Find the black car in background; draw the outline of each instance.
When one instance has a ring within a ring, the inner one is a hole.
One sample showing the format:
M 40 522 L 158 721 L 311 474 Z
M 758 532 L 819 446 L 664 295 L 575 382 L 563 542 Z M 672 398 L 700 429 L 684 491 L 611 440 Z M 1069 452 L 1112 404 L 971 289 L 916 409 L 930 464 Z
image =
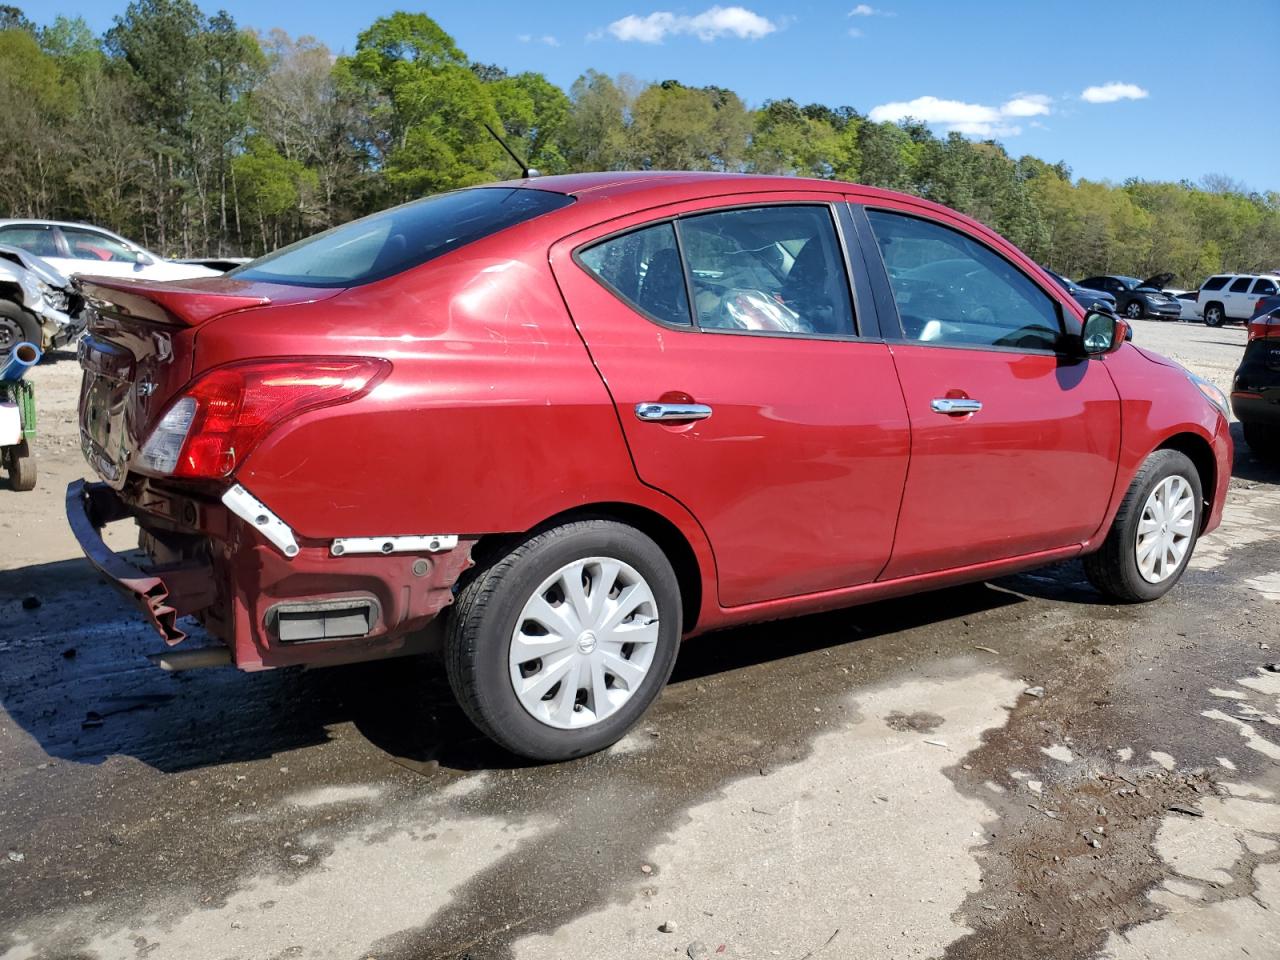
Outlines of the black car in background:
M 1108 311 L 1115 312 L 1117 302 L 1115 296 L 1103 290 L 1088 289 L 1056 272 L 1046 267 L 1041 267 L 1056 281 L 1086 310 L 1093 309 L 1095 304 L 1099 304 Z
M 1175 298 L 1163 292 L 1161 288 L 1172 279 L 1173 273 L 1161 273 L 1145 280 L 1119 275 L 1095 276 L 1079 281 L 1079 285 L 1088 289 L 1112 293 L 1116 297 L 1118 313 L 1131 320 L 1149 317 L 1162 320 L 1178 320 L 1182 309 Z
M 1280 297 L 1267 298 L 1248 323 L 1248 339 L 1242 360 L 1234 376 L 1231 395 L 1231 405 L 1236 417 L 1241 421 L 1245 440 L 1253 453 L 1260 459 L 1280 464 Z

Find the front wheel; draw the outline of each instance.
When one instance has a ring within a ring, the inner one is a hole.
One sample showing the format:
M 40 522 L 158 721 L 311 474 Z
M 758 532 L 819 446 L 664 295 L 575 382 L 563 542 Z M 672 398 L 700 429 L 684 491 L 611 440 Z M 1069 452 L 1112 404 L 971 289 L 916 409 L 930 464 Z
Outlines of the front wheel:
M 1220 327 L 1224 324 L 1225 317 L 1222 306 L 1217 303 L 1210 303 L 1204 308 L 1203 315 L 1203 319 L 1205 324 L 1210 327 Z
M 561 525 L 534 534 L 504 554 L 487 562 L 460 592 L 451 614 L 444 647 L 449 681 L 463 709 L 482 732 L 513 753 L 539 761 L 563 760 L 599 751 L 619 740 L 650 706 L 670 676 L 683 630 L 679 583 L 665 554 L 650 538 L 633 528 L 609 520 L 586 520 Z
M 1173 450 L 1158 450 L 1149 456 L 1138 472 L 1126 493 L 1102 548 L 1084 558 L 1085 572 L 1092 584 L 1108 597 L 1121 602 L 1144 602 L 1162 597 L 1178 581 L 1191 557 L 1200 528 L 1203 499 L 1200 479 L 1195 467 L 1184 454 Z
M 1125 311 L 1125 315 L 1128 319 L 1133 320 L 1143 319 L 1145 311 L 1141 302 L 1137 300 L 1131 300 L 1126 306 Z
M 9 485 L 16 492 L 26 492 L 35 488 L 37 477 L 36 462 L 30 452 L 28 441 L 24 440 L 18 444 L 7 448 L 4 457 L 8 475 Z
M 23 342 L 30 342 L 39 348 L 43 347 L 40 324 L 36 317 L 12 301 L 0 299 L 0 358 L 7 356 L 16 345 Z

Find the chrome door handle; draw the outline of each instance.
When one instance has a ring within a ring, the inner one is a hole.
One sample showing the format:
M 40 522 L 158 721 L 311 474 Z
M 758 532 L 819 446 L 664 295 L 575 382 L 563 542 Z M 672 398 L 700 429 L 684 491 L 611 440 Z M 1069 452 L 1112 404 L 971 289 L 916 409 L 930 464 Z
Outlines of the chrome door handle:
M 982 408 L 981 401 L 965 398 L 934 398 L 930 405 L 933 412 L 950 415 L 959 414 L 978 413 Z
M 708 405 L 692 403 L 687 404 L 654 402 L 640 402 L 635 405 L 635 415 L 639 420 L 647 422 L 680 421 L 692 421 L 705 419 L 711 416 L 712 408 Z

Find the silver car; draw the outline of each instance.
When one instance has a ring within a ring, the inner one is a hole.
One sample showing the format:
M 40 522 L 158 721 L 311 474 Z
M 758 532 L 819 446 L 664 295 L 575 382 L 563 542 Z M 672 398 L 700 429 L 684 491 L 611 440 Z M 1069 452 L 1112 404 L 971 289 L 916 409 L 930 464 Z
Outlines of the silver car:
M 6 355 L 17 342 L 32 342 L 42 350 L 60 347 L 74 340 L 83 329 L 83 300 L 68 278 L 40 258 L 22 249 L 0 244 L 0 356 Z

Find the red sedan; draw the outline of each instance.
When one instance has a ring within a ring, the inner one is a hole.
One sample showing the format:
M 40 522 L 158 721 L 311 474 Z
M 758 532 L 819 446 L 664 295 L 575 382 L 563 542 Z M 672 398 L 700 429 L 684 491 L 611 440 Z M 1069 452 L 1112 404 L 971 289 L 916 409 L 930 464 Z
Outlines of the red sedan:
M 1219 524 L 1233 456 L 1222 392 L 1174 363 L 1126 342 L 1124 321 L 1082 308 L 1035 263 L 986 227 L 932 202 L 855 185 L 798 179 L 704 174 L 607 174 L 540 178 L 465 190 L 413 202 L 325 232 L 218 277 L 174 284 L 88 279 L 93 316 L 81 349 L 83 450 L 103 482 L 70 486 L 67 514 L 90 560 L 132 597 L 170 645 L 184 640 L 181 617 L 193 614 L 224 647 L 161 656 L 172 668 L 225 659 L 244 669 L 329 664 L 412 653 L 440 643 L 455 694 L 478 727 L 512 751 L 540 760 L 573 757 L 609 746 L 634 725 L 668 679 L 681 638 L 736 624 L 828 609 L 995 576 L 1081 555 L 1093 584 L 1115 601 L 1153 600 L 1183 573 L 1198 536 Z M 140 567 L 105 548 L 100 526 L 129 517 L 137 522 L 150 563 Z

